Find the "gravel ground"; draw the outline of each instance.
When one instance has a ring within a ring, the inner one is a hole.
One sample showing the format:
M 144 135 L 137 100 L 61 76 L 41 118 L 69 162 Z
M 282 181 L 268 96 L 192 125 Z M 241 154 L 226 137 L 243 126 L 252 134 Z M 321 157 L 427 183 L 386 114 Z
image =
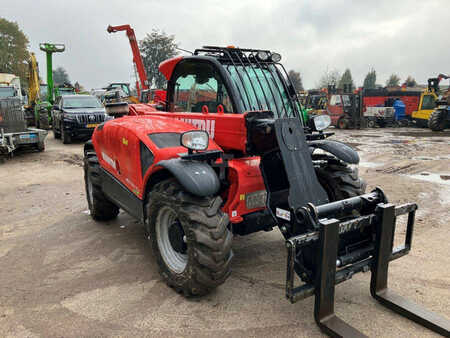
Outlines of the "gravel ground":
M 186 300 L 164 284 L 159 275 L 141 224 L 124 213 L 110 223 L 95 223 L 89 216 L 85 199 L 82 163 L 82 143 L 64 145 L 50 133 L 45 153 L 20 154 L 0 166 L 0 337 L 161 336 L 217 336 L 238 337 L 261 336 L 285 336 L 307 337 L 322 336 L 313 319 L 313 298 L 292 305 L 284 297 L 285 260 L 286 256 L 284 245 L 278 230 L 236 238 L 233 245 L 235 256 L 232 275 L 225 284 L 209 295 L 201 298 Z M 434 133 L 418 129 L 373 129 L 360 131 L 338 131 L 335 138 L 349 143 L 359 150 L 361 157 L 360 174 L 368 183 L 368 189 L 381 185 L 393 203 L 416 201 L 419 205 L 412 253 L 391 264 L 390 286 L 408 298 L 450 319 L 450 243 L 449 239 L 450 199 L 450 132 Z M 432 337 L 433 333 L 392 312 L 378 304 L 369 294 L 370 274 L 359 274 L 336 288 L 336 311 L 344 319 L 371 337 Z

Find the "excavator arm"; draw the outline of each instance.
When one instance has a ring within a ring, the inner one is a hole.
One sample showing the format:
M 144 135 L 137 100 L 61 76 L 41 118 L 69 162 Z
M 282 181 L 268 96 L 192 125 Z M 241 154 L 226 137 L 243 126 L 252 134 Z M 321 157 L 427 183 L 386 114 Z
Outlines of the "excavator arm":
M 38 67 L 35 55 L 34 53 L 31 53 L 31 56 L 29 62 L 28 61 L 29 67 L 28 90 L 28 104 L 30 107 L 34 105 L 40 98 L 39 76 L 38 75 Z
M 129 40 L 133 55 L 133 61 L 135 65 L 140 81 L 140 89 L 137 85 L 138 94 L 138 98 L 140 95 L 140 90 L 144 90 L 149 88 L 148 85 L 148 80 L 140 53 L 136 37 L 133 29 L 129 25 L 125 25 L 113 26 L 109 25 L 107 28 L 107 33 L 114 33 L 120 31 L 126 31 L 127 36 Z

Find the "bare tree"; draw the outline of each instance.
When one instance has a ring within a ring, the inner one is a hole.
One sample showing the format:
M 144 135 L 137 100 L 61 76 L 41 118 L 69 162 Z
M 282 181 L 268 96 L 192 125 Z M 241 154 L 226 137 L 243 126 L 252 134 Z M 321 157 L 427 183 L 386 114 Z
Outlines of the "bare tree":
M 330 85 L 332 85 L 337 86 L 340 78 L 341 77 L 339 71 L 335 69 L 331 70 L 327 69 L 323 74 L 319 80 L 317 87 L 322 88 L 326 88 Z

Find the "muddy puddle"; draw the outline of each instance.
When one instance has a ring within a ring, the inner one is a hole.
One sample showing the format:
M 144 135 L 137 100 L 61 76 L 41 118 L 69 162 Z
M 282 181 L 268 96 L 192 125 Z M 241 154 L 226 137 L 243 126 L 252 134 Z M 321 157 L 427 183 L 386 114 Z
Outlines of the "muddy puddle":
M 375 168 L 383 166 L 385 163 L 378 162 L 360 161 L 359 165 L 360 167 L 371 168 Z
M 448 131 L 439 132 L 425 131 L 414 131 L 396 132 L 395 134 L 399 136 L 420 137 L 418 138 L 429 137 L 450 137 L 450 130 L 446 130 Z

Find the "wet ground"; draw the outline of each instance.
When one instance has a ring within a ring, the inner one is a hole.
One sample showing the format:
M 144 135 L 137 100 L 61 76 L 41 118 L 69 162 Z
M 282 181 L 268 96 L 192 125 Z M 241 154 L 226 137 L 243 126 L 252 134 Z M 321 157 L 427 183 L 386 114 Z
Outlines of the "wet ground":
M 273 336 L 309 337 L 322 335 L 314 323 L 312 297 L 292 305 L 284 298 L 285 250 L 280 234 L 276 231 L 235 238 L 234 247 L 235 257 L 232 274 L 225 284 L 206 297 L 188 300 L 175 293 L 161 281 L 141 225 L 123 212 L 117 220 L 107 223 L 94 223 L 88 214 L 84 193 L 82 162 L 82 143 L 65 145 L 49 134 L 46 152 L 22 154 L 0 166 L 0 337 L 159 336 L 224 336 L 228 337 Z M 419 129 L 373 129 L 360 131 L 338 131 L 335 138 L 350 143 L 359 150 L 361 157 L 360 173 L 368 183 L 368 190 L 380 185 L 395 204 L 415 200 L 419 205 L 412 253 L 390 265 L 390 286 L 408 298 L 450 318 L 450 243 L 449 239 L 450 201 L 450 133 L 434 133 Z M 336 288 L 336 311 L 342 318 L 372 337 L 427 337 L 435 334 L 381 307 L 369 294 L 370 274 L 360 274 Z

